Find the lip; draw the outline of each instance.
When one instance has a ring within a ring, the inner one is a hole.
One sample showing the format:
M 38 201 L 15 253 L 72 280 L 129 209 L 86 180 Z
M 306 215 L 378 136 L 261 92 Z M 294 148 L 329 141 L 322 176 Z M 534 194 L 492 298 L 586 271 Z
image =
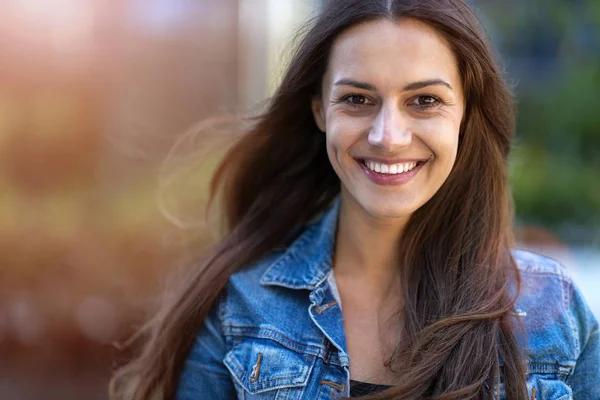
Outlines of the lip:
M 409 158 L 399 159 L 388 159 L 373 157 L 356 157 L 358 158 L 354 158 L 359 162 L 364 161 L 362 160 L 370 161 L 382 164 L 389 164 L 387 165 L 394 164 L 406 163 L 417 162 L 422 162 L 424 163 L 428 161 L 428 158 L 413 158 L 407 159 Z
M 399 163 L 414 162 L 420 162 L 417 166 L 410 171 L 398 174 L 384 174 L 373 171 L 364 164 L 363 160 L 367 160 L 376 162 L 393 164 L 399 162 L 377 161 L 373 158 L 365 158 L 363 159 L 355 159 L 355 160 L 369 179 L 375 184 L 385 186 L 395 186 L 405 184 L 407 183 L 427 164 L 428 160 L 424 160 L 414 159 L 409 161 L 403 160 Z

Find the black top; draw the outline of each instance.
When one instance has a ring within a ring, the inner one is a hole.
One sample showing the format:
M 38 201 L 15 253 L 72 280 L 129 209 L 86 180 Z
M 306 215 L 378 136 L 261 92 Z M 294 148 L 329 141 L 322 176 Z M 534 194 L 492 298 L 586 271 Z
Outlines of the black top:
M 374 394 L 382 391 L 389 388 L 391 386 L 375 384 L 364 382 L 352 380 L 350 382 L 350 397 L 359 397 Z

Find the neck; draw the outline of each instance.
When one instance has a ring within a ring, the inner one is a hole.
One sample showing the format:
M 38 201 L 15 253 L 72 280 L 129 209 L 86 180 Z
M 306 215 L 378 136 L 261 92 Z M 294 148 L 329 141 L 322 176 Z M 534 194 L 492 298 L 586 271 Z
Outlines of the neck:
M 387 291 L 393 283 L 397 283 L 399 275 L 399 242 L 407 219 L 378 219 L 370 215 L 358 204 L 342 199 L 336 239 L 334 265 L 336 278 L 341 277 L 352 280 L 357 279 L 381 293 Z

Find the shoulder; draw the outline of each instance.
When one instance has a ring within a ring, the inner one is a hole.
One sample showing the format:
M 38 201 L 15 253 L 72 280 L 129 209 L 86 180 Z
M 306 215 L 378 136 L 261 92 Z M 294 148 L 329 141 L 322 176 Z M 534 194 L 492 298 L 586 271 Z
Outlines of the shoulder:
M 571 276 L 569 270 L 561 263 L 549 257 L 523 250 L 516 249 L 511 251 L 521 278 L 521 285 L 518 303 L 527 303 L 530 307 L 534 305 L 548 311 L 573 313 L 578 311 L 577 308 L 586 305 L 581 293 Z M 550 298 L 553 302 L 549 303 Z
M 553 275 L 560 279 L 570 279 L 565 267 L 560 263 L 552 258 L 528 251 L 520 249 L 513 249 L 511 252 L 519 270 L 522 274 L 545 275 L 543 274 Z
M 542 255 L 523 250 L 512 250 L 512 255 L 518 269 L 521 281 L 517 306 L 541 313 L 545 314 L 552 313 L 556 315 L 570 312 L 572 291 L 576 289 L 571 277 L 564 265 L 553 259 Z
M 515 306 L 523 330 L 518 330 L 524 349 L 527 362 L 527 386 L 533 397 L 536 392 L 543 398 L 597 398 L 591 395 L 597 391 L 600 368 L 600 349 L 598 341 L 598 323 L 577 286 L 573 281 L 567 268 L 554 259 L 523 250 L 513 250 L 511 253 L 518 269 L 521 284 Z
M 525 306 L 540 308 L 546 311 L 553 309 L 555 313 L 559 311 L 568 312 L 571 305 L 571 300 L 570 296 L 576 288 L 570 275 L 566 267 L 554 259 L 538 254 L 523 250 L 513 250 L 512 254 L 520 275 L 521 280 L 521 284 L 518 302 Z M 549 299 L 555 300 L 552 304 L 548 304 Z
M 561 312 L 568 312 L 570 304 L 569 294 L 573 285 L 572 280 L 565 266 L 553 259 L 542 255 L 523 250 L 516 249 L 511 252 L 520 276 L 521 284 L 517 304 L 518 306 L 545 313 L 550 312 L 556 313 Z M 552 303 L 547 302 L 552 299 Z
M 533 357 L 544 365 L 548 363 L 555 363 L 563 366 L 566 370 L 571 370 L 593 331 L 597 328 L 597 322 L 581 292 L 573 281 L 567 268 L 557 261 L 545 256 L 522 250 L 513 250 L 512 254 L 521 276 L 521 285 L 516 305 L 517 311 L 521 317 L 527 336 L 528 347 Z
M 517 303 L 530 308 L 534 307 L 540 311 L 558 313 L 576 313 L 578 308 L 586 305 L 581 293 L 571 276 L 568 269 L 561 263 L 551 258 L 528 251 L 515 249 L 511 251 L 521 278 L 521 286 Z

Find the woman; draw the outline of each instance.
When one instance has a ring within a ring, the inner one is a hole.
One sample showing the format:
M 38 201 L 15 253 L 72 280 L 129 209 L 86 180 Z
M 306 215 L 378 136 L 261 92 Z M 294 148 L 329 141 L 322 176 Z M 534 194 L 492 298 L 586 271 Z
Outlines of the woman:
M 506 165 L 513 125 L 511 101 L 476 17 L 462 0 L 337 0 L 330 3 L 303 40 L 264 116 L 226 155 L 213 180 L 213 197 L 220 187 L 224 196 L 228 234 L 203 261 L 190 267 L 190 275 L 138 337 L 144 345 L 137 358 L 120 370 L 113 383 L 113 398 L 242 399 L 323 399 L 358 395 L 365 390 L 377 399 L 492 399 L 592 399 L 600 393 L 600 353 L 597 322 L 562 268 L 551 260 L 525 252 L 511 251 L 511 217 Z

